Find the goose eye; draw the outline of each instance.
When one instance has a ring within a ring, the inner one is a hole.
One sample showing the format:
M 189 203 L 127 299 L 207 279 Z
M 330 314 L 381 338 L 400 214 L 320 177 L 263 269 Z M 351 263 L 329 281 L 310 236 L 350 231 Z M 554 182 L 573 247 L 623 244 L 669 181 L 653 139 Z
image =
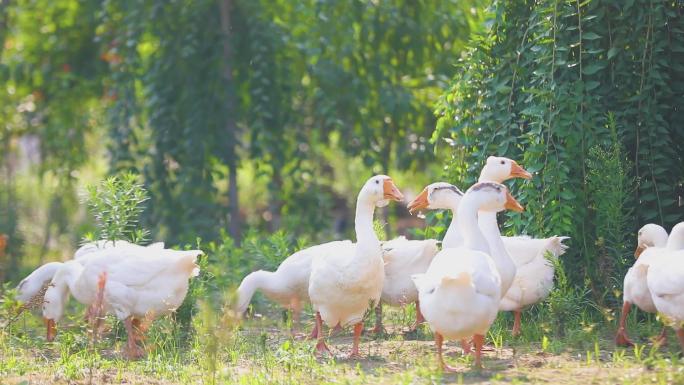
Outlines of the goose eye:
M 499 162 L 503 165 L 506 163 L 504 162 L 506 161 L 502 160 Z
M 428 291 L 428 294 L 430 294 L 434 293 L 435 289 L 436 288 L 432 288 L 432 289 Z
M 375 183 L 378 184 L 379 184 L 379 180 L 375 180 Z

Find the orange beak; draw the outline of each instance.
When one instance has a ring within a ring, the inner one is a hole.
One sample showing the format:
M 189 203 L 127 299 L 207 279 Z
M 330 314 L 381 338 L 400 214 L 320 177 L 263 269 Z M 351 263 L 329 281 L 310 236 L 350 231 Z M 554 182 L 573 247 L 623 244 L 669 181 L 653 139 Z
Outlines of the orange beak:
M 647 249 L 648 246 L 640 244 L 639 244 L 636 249 L 634 253 L 635 259 L 638 259 L 643 252 L 643 251 Z
M 505 208 L 506 209 L 518 212 L 522 212 L 524 211 L 524 207 L 511 195 L 509 191 L 506 192 L 507 196 L 506 201 L 504 206 Z
M 528 179 L 528 180 L 532 178 L 532 174 L 527 171 L 516 162 L 512 161 L 511 169 L 510 174 L 510 178 L 519 178 Z
M 428 191 L 426 187 L 418 196 L 407 205 L 407 207 L 410 213 L 413 214 L 418 211 L 426 208 L 429 206 L 428 197 Z
M 45 324 L 47 329 L 46 340 L 49 342 L 55 341 L 54 340 L 56 336 L 56 327 L 54 319 L 50 319 L 44 318 Z
M 391 179 L 386 179 L 383 183 L 383 188 L 384 198 L 389 200 L 400 201 L 404 198 L 402 193 L 398 189 L 394 183 Z

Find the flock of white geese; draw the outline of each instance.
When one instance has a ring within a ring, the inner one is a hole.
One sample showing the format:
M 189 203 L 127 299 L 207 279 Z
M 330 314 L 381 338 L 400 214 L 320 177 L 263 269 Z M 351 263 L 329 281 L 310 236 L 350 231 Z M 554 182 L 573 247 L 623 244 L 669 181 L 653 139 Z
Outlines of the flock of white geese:
M 373 226 L 374 209 L 405 198 L 389 176 L 377 175 L 366 181 L 358 194 L 355 217 L 356 241 L 334 241 L 300 250 L 283 261 L 275 272 L 257 271 L 245 276 L 238 289 L 237 312 L 245 313 L 255 292 L 259 290 L 268 298 L 291 310 L 297 325 L 304 304 L 310 303 L 315 313 L 315 323 L 310 336 L 317 340 L 314 353 L 318 355 L 332 354 L 325 342 L 323 325 L 337 328 L 353 325 L 354 338 L 350 357 L 358 357 L 364 316 L 374 303 L 379 321 L 383 304 L 398 306 L 416 303 L 416 318 L 411 330 L 426 321 L 434 334 L 439 365 L 444 372 L 457 370 L 443 362 L 442 347 L 444 339 L 459 340 L 467 353 L 474 344 L 475 366 L 481 366 L 481 353 L 487 331 L 500 311 L 514 311 L 513 335 L 520 333 L 521 311 L 528 306 L 544 300 L 552 290 L 554 275 L 553 260 L 565 252 L 564 237 L 534 238 L 527 236 L 501 237 L 496 214 L 502 210 L 524 211 L 502 182 L 511 178 L 529 179 L 533 176 L 511 159 L 493 156 L 488 158 L 477 182 L 464 193 L 451 184 L 440 182 L 429 185 L 407 206 L 411 213 L 421 210 L 451 210 L 452 219 L 439 249 L 437 240 L 408 240 L 403 237 L 383 242 L 378 239 Z M 38 268 L 22 281 L 18 288 L 18 299 L 25 302 L 41 301 L 49 341 L 55 338 L 56 324 L 62 317 L 69 293 L 79 302 L 90 307 L 100 305 L 102 311 L 123 320 L 128 334 L 128 357 L 136 358 L 145 354 L 139 343 L 144 332 L 142 322 L 174 311 L 186 296 L 189 279 L 198 273 L 196 261 L 202 250 L 179 251 L 165 248 L 163 243 L 141 246 L 122 241 L 99 241 L 82 246 L 70 261 L 48 263 Z M 631 344 L 625 329 L 625 319 L 633 303 L 646 312 L 659 312 L 676 330 L 680 341 L 684 347 L 684 331 L 678 327 L 684 320 L 684 223 L 679 223 L 668 236 L 662 227 L 652 224 L 644 226 L 638 233 L 637 261 L 625 277 L 623 311 L 616 340 L 617 344 Z M 382 331 L 382 323 L 376 323 L 376 331 Z

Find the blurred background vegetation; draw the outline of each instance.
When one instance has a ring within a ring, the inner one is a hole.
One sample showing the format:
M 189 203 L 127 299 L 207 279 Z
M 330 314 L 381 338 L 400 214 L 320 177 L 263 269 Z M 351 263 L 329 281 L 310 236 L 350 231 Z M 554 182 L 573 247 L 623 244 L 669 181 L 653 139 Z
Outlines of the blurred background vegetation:
M 506 232 L 572 236 L 564 261 L 570 283 L 587 286 L 600 298 L 613 298 L 631 258 L 635 230 L 646 221 L 670 226 L 684 219 L 684 116 L 680 108 L 684 89 L 684 5 L 678 1 L 649 0 L 611 1 L 495 1 L 473 0 L 434 1 L 142 0 L 0 0 L 0 233 L 8 235 L 8 247 L 0 263 L 6 277 L 14 281 L 40 262 L 68 258 L 85 234 L 93 230 L 93 219 L 82 202 L 87 185 L 127 170 L 137 175 L 149 193 L 141 225 L 152 232 L 149 238 L 175 244 L 208 241 L 220 274 L 229 268 L 232 282 L 253 267 L 273 267 L 298 245 L 351 236 L 355 198 L 361 182 L 374 173 L 390 174 L 409 198 L 428 183 L 441 179 L 468 188 L 488 154 L 512 157 L 536 174 L 532 182 L 514 182 L 513 191 L 529 209 L 523 214 L 506 215 Z M 425 226 L 396 204 L 383 213 L 389 237 Z M 440 215 L 429 220 L 438 224 L 448 219 Z

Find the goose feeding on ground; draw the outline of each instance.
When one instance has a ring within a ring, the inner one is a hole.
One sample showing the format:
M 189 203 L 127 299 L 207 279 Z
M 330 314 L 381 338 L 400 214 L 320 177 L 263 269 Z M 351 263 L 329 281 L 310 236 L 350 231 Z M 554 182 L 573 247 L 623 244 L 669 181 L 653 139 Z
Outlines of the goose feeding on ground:
M 17 299 L 22 302 L 26 303 L 32 301 L 51 280 L 58 269 L 62 266 L 63 262 L 48 262 L 37 268 L 21 281 L 17 287 Z M 86 263 L 89 254 L 100 250 L 115 247 L 126 247 L 141 248 L 164 249 L 164 243 L 160 242 L 154 243 L 147 246 L 141 246 L 123 240 L 113 241 L 101 240 L 99 241 L 89 242 L 81 246 L 74 254 L 73 260 L 75 260 L 82 264 Z
M 490 255 L 490 247 L 485 236 L 477 224 L 479 210 L 499 211 L 506 209 L 522 211 L 522 207 L 510 194 L 505 186 L 494 183 L 477 183 L 470 188 L 462 198 L 458 207 L 458 214 L 455 219 L 459 234 L 463 237 L 464 244 L 453 248 L 445 247 L 436 255 L 427 271 L 414 277 L 425 319 L 434 333 L 439 365 L 445 371 L 456 371 L 443 361 L 442 346 L 444 338 L 462 340 L 472 336 L 475 347 L 475 366 L 481 366 L 481 353 L 485 335 L 497 315 L 501 294 L 501 278 L 493 258 Z
M 200 250 L 179 251 L 170 249 L 117 247 L 93 252 L 85 266 L 77 261 L 68 261 L 57 271 L 45 295 L 43 312 L 48 324 L 49 335 L 54 336 L 54 332 L 49 332 L 63 315 L 64 304 L 70 292 L 79 303 L 91 305 L 96 299 L 98 284 L 103 285 L 104 310 L 124 321 L 128 335 L 128 352 L 130 357 L 139 357 L 142 353 L 137 345 L 134 329 L 137 320 L 161 316 L 174 311 L 182 302 L 187 292 L 190 277 L 198 275 L 199 270 L 195 259 L 204 252 Z
M 316 255 L 312 262 L 308 291 L 311 302 L 316 313 L 316 325 L 317 337 L 316 354 L 330 353 L 323 337 L 322 328 L 323 321 L 330 326 L 354 324 L 354 340 L 350 357 L 359 357 L 359 342 L 363 326 L 363 317 L 371 302 L 377 304 L 381 297 L 385 271 L 381 244 L 373 228 L 373 215 L 376 206 L 381 207 L 387 205 L 389 200 L 399 201 L 404 198 L 389 176 L 377 175 L 368 180 L 363 186 L 357 197 L 355 220 L 355 230 L 357 241 L 352 249 L 342 248 L 327 248 L 325 253 Z
M 328 250 L 353 250 L 354 246 L 352 242 L 348 240 L 330 242 L 313 246 L 297 251 L 282 262 L 275 272 L 260 270 L 248 274 L 242 281 L 237 290 L 237 312 L 242 315 L 246 310 L 255 292 L 259 289 L 267 298 L 292 311 L 294 326 L 298 324 L 303 305 L 309 302 L 308 286 L 311 269 L 311 262 L 315 255 L 328 253 Z M 317 332 L 314 327 L 311 337 L 315 338 Z

